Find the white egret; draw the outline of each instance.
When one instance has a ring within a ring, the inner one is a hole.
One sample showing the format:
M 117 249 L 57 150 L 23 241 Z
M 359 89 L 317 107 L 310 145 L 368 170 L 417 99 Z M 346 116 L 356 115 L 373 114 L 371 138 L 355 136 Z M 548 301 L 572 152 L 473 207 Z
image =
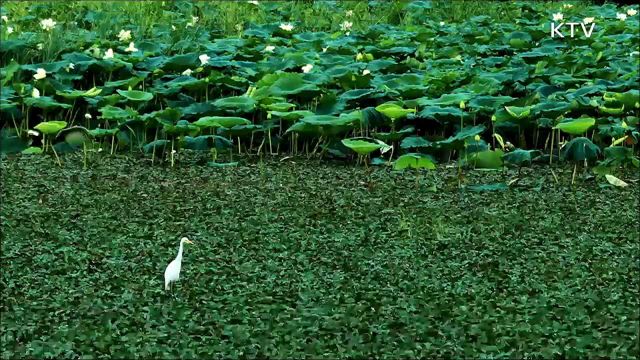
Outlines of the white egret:
M 181 267 L 182 258 L 184 243 L 193 244 L 187 237 L 183 237 L 180 242 L 179 250 L 177 256 L 167 267 L 164 273 L 165 285 L 165 290 L 169 290 L 171 282 L 179 281 L 179 278 Z

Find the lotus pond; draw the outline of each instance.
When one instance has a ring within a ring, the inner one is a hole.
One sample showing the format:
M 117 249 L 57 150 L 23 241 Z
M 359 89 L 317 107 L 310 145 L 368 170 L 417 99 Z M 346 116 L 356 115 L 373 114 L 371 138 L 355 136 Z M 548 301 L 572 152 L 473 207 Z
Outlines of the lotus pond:
M 219 358 L 453 357 L 598 356 L 616 358 L 638 356 L 640 309 L 638 145 L 640 116 L 638 6 L 529 2 L 370 1 L 267 2 L 114 2 L 108 6 L 90 2 L 9 2 L 0 6 L 0 115 L 2 294 L 1 357 L 81 358 Z M 179 237 L 188 236 L 197 244 L 186 249 L 175 299 L 164 293 L 162 271 L 175 254 Z M 569 36 L 569 23 L 575 23 L 575 36 Z

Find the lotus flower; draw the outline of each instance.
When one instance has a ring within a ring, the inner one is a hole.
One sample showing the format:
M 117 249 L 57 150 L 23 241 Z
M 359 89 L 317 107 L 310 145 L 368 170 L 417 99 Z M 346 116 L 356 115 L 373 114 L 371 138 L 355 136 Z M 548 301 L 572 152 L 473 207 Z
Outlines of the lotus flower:
M 199 18 L 200 17 L 192 16 L 192 21 L 186 24 L 186 27 L 191 27 L 193 26 L 198 22 Z
M 563 20 L 563 14 L 559 12 L 560 13 L 557 13 L 553 14 L 553 21 L 559 21 Z
M 33 75 L 34 79 L 36 80 L 40 80 L 46 78 L 47 73 L 46 72 L 43 68 L 39 68 L 36 70 L 36 74 Z
M 7 22 L 8 22 L 8 17 L 6 15 L 2 15 L 1 18 L 2 21 Z
M 57 23 L 50 18 L 49 19 L 45 19 L 41 20 L 40 25 L 43 30 L 48 31 L 52 30 L 55 26 L 56 24 Z
M 594 22 L 595 18 L 593 17 L 587 17 L 583 19 L 583 23 L 586 24 L 590 24 Z
M 312 64 L 308 64 L 302 67 L 302 70 L 304 73 L 308 73 L 313 69 L 313 65 Z
M 40 93 L 38 89 L 37 88 L 33 88 L 32 93 L 32 97 L 34 98 L 38 98 L 40 97 Z
M 105 52 L 105 56 L 104 54 L 103 59 L 110 59 L 114 58 L 114 53 L 112 49 L 110 48 Z
M 87 113 L 84 115 L 85 119 L 89 120 L 92 119 L 92 115 L 89 113 Z
M 632 8 L 627 10 L 627 15 L 629 16 L 633 16 L 637 14 L 637 10 L 636 10 Z
M 346 31 L 350 30 L 353 25 L 353 23 L 348 21 L 344 21 L 340 26 L 342 31 Z
M 139 50 L 136 48 L 135 48 L 134 42 L 130 42 L 128 47 L 124 50 L 127 52 L 134 52 Z
M 131 38 L 131 32 L 130 30 L 126 30 L 126 32 L 124 29 L 120 31 L 118 35 L 119 40 L 125 42 L 130 40 Z
M 37 131 L 33 130 L 28 130 L 27 134 L 33 136 L 38 136 L 41 134 Z
M 368 69 L 364 69 L 366 70 L 363 70 L 362 74 L 363 76 L 366 75 L 370 74 L 370 70 Z
M 9 26 L 8 28 L 7 26 L 7 34 L 10 34 L 14 32 L 14 31 L 13 27 Z
M 191 69 L 187 69 L 183 71 L 182 74 L 182 75 L 189 76 L 191 75 L 193 71 Z
M 203 54 L 199 56 L 199 60 L 201 61 L 201 65 L 203 65 L 207 64 L 210 58 L 208 55 L 204 54 Z
M 265 47 L 264 51 L 267 52 L 274 52 L 275 48 L 275 46 L 269 45 Z
M 289 23 L 284 23 L 280 24 L 279 28 L 286 31 L 292 31 L 293 29 L 293 25 Z
M 353 16 L 353 10 L 350 10 L 346 11 L 346 16 L 349 17 Z
M 259 2 L 256 0 L 249 0 L 248 3 L 251 4 L 255 5 L 259 5 Z
M 43 46 L 45 46 L 41 43 L 38 43 L 36 46 L 38 50 L 43 50 Z
M 563 4 L 563 8 L 568 9 L 573 7 L 575 5 L 571 4 Z
M 627 14 L 621 13 L 617 13 L 616 16 L 616 18 L 622 21 L 625 21 L 627 18 Z
M 439 24 L 440 26 L 444 26 L 445 24 L 444 20 L 443 22 L 442 20 Z

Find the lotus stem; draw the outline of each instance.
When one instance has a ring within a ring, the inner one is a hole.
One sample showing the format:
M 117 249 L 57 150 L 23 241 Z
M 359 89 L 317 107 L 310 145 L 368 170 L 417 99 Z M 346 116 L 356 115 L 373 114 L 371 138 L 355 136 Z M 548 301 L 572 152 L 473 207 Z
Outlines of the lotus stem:
M 171 167 L 175 166 L 174 165 L 174 151 L 173 153 L 174 147 L 174 139 L 172 139 L 171 144 L 171 156 L 170 154 L 171 160 Z
M 574 167 L 572 178 L 571 184 L 573 185 L 574 183 L 575 178 L 577 169 L 577 162 L 576 164 L 575 162 Z
M 551 136 L 550 151 L 550 159 L 549 164 L 552 165 L 553 155 L 554 136 L 554 132 L 552 128 L 550 135 Z
M 240 138 L 238 135 L 237 139 L 238 143 L 238 153 L 240 156 L 241 152 L 241 147 Z

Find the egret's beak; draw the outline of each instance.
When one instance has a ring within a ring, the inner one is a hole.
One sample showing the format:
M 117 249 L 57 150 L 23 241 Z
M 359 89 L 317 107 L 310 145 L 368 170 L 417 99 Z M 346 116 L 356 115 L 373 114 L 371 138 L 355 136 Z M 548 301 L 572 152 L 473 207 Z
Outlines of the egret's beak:
M 193 242 L 189 240 L 185 240 L 186 243 L 191 244 L 195 244 Z

